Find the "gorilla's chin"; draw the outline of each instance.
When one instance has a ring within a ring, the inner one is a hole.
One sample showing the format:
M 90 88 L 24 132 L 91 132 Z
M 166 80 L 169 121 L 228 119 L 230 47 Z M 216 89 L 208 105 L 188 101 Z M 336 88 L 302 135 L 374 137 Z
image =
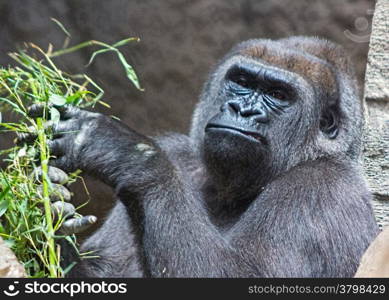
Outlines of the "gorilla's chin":
M 212 181 L 222 201 L 241 203 L 245 203 L 246 199 L 254 197 L 258 194 L 258 190 L 263 184 L 264 180 L 267 180 L 267 176 L 269 167 L 266 147 L 261 142 L 254 138 L 241 133 L 237 133 L 233 130 L 212 129 L 206 130 L 201 151 L 202 158 Z M 243 196 L 241 191 L 245 191 Z
M 266 161 L 265 157 L 266 153 L 266 147 L 260 137 L 254 137 L 236 130 L 228 128 L 207 128 L 205 132 L 202 154 L 204 160 L 209 170 L 214 171 L 211 173 L 218 173 L 219 176 L 226 177 L 232 176 L 235 177 L 241 176 L 246 178 L 246 175 L 263 168 Z

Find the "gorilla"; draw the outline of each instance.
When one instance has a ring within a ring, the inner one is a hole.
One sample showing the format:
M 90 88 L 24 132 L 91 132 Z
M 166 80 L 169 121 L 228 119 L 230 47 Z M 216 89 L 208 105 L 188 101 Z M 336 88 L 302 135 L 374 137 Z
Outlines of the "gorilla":
M 65 251 L 67 261 L 78 261 L 68 276 L 91 277 L 351 277 L 356 272 L 361 256 L 378 232 L 370 202 L 372 197 L 363 178 L 360 165 L 363 107 L 352 67 L 343 48 L 323 39 L 304 37 L 292 37 L 278 40 L 255 39 L 238 44 L 219 62 L 206 84 L 194 113 L 189 136 L 173 133 L 157 137 L 146 137 L 110 117 L 69 106 L 60 107 L 62 120 L 53 128 L 55 134 L 49 145 L 53 157 L 52 165 L 67 171 L 81 170 L 98 178 L 113 188 L 118 200 L 102 227 L 82 244 L 81 252 L 93 252 L 98 258 L 81 259 L 70 250 Z M 43 109 L 38 105 L 29 108 L 32 116 L 40 116 Z

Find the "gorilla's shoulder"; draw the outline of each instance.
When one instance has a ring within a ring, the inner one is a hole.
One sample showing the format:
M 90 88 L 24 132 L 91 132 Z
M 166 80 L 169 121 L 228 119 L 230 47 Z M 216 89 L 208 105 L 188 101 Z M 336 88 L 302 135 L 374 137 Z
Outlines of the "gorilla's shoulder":
M 357 190 L 364 186 L 364 182 L 362 178 L 359 174 L 357 165 L 351 160 L 345 157 L 336 159 L 328 157 L 319 158 L 319 159 L 302 162 L 281 175 L 276 180 L 285 182 L 287 180 L 290 185 L 297 186 L 301 185 L 307 188 L 334 189 L 339 186 L 344 190 L 351 189 L 356 186 L 358 186 Z M 310 182 L 309 186 L 307 186 L 307 182 Z

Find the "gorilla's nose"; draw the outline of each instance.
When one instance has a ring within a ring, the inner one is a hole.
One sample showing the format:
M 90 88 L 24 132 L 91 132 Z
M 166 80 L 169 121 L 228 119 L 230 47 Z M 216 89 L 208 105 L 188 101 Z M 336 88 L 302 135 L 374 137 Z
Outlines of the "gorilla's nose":
M 236 100 L 231 100 L 226 103 L 226 104 L 229 110 L 245 118 L 251 118 L 258 122 L 267 122 L 268 118 L 267 113 L 263 106 L 259 103 L 255 103 L 255 104 L 244 102 Z

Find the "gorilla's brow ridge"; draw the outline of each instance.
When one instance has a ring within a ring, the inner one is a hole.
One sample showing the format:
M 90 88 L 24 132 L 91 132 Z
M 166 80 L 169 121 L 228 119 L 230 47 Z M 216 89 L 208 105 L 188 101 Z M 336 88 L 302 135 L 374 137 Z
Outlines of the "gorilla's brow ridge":
M 252 57 L 255 61 L 259 59 L 271 65 L 292 73 L 296 73 L 305 79 L 310 81 L 315 84 L 324 86 L 331 89 L 334 94 L 337 90 L 336 77 L 334 68 L 328 61 L 303 51 L 296 49 L 291 49 L 281 50 L 278 48 L 271 48 L 265 45 L 259 44 L 242 49 L 240 54 L 246 57 Z M 278 55 L 273 55 L 275 51 Z

